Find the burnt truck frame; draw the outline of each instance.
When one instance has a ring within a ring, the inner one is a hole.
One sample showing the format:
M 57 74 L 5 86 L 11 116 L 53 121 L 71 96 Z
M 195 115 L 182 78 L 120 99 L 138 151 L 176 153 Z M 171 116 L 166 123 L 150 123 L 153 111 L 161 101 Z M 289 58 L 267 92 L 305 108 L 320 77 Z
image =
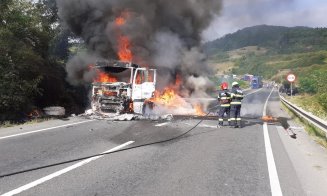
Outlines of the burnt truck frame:
M 125 81 L 109 82 L 96 82 L 92 83 L 92 96 L 91 107 L 94 112 L 107 113 L 132 113 L 143 114 L 146 100 L 152 98 L 156 89 L 156 69 L 151 69 L 145 68 L 131 62 L 111 61 L 100 61 L 102 62 L 97 62 L 94 68 L 106 73 L 115 75 L 118 74 L 124 74 L 125 78 Z

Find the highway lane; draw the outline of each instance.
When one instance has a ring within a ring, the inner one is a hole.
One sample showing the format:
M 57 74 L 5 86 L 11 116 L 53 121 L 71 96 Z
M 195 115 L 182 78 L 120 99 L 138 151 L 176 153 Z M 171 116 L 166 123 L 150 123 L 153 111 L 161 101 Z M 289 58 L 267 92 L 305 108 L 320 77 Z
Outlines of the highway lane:
M 261 122 L 246 120 L 242 129 L 224 128 L 219 129 L 215 128 L 217 122 L 212 120 L 206 120 L 185 137 L 168 143 L 150 146 L 110 155 L 101 158 L 81 167 L 45 182 L 22 193 L 22 195 L 174 195 L 270 195 L 270 186 L 263 132 Z M 0 140 L 0 168 L 1 174 L 10 172 L 72 159 L 102 152 L 129 141 L 135 141 L 131 146 L 173 137 L 186 131 L 199 121 L 192 119 L 176 119 L 169 123 L 146 121 L 116 122 L 96 121 L 63 128 L 56 130 Z M 0 193 L 4 193 L 72 165 L 73 163 L 62 165 L 0 179 Z M 270 92 L 269 90 L 262 90 L 246 97 L 242 112 L 243 116 L 254 118 L 261 117 L 264 104 Z M 283 192 L 301 195 L 302 191 L 292 187 L 298 185 L 294 171 L 290 169 L 291 176 L 286 174 L 288 180 L 281 179 L 288 186 L 282 186 Z M 285 168 L 292 168 L 290 161 L 286 159 L 280 159 L 276 166 L 281 165 Z M 285 149 L 279 148 L 274 154 L 285 154 Z M 272 142 L 273 147 L 278 142 L 278 138 Z M 294 185 L 287 184 L 291 179 Z

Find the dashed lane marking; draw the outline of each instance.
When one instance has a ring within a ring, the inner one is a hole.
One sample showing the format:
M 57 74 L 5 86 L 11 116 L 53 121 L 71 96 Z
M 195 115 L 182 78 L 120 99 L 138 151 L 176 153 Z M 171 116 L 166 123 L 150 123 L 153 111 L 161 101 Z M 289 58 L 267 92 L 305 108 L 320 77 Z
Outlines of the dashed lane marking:
M 157 124 L 154 126 L 159 127 L 160 127 L 170 124 L 170 122 L 166 122 L 164 123 Z
M 43 183 L 61 175 L 73 170 L 77 168 L 87 164 L 100 158 L 104 156 L 105 155 L 98 155 L 100 156 L 93 157 L 79 162 L 75 164 L 63 169 L 51 174 L 39 179 L 25 185 L 6 193 L 0 196 L 10 196 L 15 195 L 32 188 L 37 186 Z M 123 144 L 104 152 L 100 154 L 103 154 L 113 152 L 131 144 L 135 142 L 134 141 L 130 141 Z
M 67 127 L 80 124 L 91 122 L 96 120 L 88 120 L 86 121 L 85 121 L 74 123 L 58 126 L 47 128 L 37 130 L 28 132 L 21 133 L 7 136 L 1 137 L 0 136 L 0 140 L 16 137 L 30 134 L 46 131 L 60 128 Z

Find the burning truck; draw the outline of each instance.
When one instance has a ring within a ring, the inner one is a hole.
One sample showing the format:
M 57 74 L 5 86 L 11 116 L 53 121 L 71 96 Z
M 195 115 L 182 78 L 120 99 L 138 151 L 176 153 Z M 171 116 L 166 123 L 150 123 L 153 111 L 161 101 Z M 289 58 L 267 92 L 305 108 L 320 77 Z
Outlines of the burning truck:
M 144 113 L 145 105 L 149 103 L 146 101 L 154 96 L 156 84 L 156 69 L 151 69 L 145 68 L 131 62 L 115 61 L 103 61 L 95 63 L 97 64 L 92 68 L 96 70 L 98 76 L 92 84 L 92 98 L 91 105 L 93 112 L 100 113 L 135 113 L 140 114 Z

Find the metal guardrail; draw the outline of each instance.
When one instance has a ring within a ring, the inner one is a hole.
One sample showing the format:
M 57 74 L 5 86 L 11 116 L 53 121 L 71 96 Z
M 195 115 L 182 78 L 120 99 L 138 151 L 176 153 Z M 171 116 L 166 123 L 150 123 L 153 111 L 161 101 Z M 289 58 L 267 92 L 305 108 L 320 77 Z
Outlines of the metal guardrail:
M 317 127 L 325 132 L 327 138 L 327 122 L 320 118 L 310 113 L 295 105 L 286 100 L 282 95 L 279 95 L 282 102 L 290 109 L 301 116 L 302 117 L 308 121 L 308 122 Z

